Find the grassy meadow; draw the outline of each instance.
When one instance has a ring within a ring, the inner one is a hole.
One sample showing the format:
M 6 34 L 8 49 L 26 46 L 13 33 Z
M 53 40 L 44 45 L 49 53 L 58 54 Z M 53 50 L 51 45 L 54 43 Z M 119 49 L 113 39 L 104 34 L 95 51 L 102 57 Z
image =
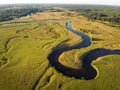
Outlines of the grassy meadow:
M 64 45 L 73 45 L 82 42 L 82 38 L 74 34 L 66 29 L 66 23 L 64 22 L 38 22 L 41 20 L 55 19 L 60 20 L 64 20 L 71 21 L 73 29 L 86 34 L 90 37 L 92 44 L 88 47 L 69 51 L 62 53 L 59 58 L 59 62 L 68 67 L 76 68 L 80 68 L 82 64 L 81 59 L 82 61 L 82 55 L 91 50 L 98 48 L 103 48 L 113 50 L 119 50 L 120 48 L 120 30 L 116 28 L 108 26 L 102 23 L 88 20 L 88 19 L 83 16 L 77 14 L 79 13 L 75 12 L 71 12 L 67 11 L 65 12 L 47 12 L 37 13 L 25 18 L 19 18 L 19 19 L 2 22 L 0 22 L 0 90 L 119 90 L 120 88 L 119 84 L 120 78 L 119 73 L 120 75 L 120 55 L 111 55 L 103 57 L 98 58 L 97 60 L 92 62 L 92 65 L 97 69 L 98 73 L 97 77 L 95 79 L 89 80 L 82 80 L 68 77 L 59 72 L 53 67 L 51 67 L 47 58 L 49 54 L 53 48 L 60 47 Z M 28 23 L 12 23 L 10 22 L 30 22 Z M 68 14 L 71 13 L 70 17 Z M 34 23 L 31 21 L 35 21 Z

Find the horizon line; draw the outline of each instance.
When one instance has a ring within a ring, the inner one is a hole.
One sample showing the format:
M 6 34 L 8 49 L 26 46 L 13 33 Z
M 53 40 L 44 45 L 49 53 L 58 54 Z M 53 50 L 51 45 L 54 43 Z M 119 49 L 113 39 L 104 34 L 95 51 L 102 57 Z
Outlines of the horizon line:
M 109 6 L 120 6 L 120 5 L 114 4 L 100 4 L 90 3 L 84 4 L 86 3 L 0 3 L 0 5 L 16 5 L 14 4 L 18 5 L 25 4 L 23 5 L 27 4 L 25 5 L 33 4 L 37 4 L 35 5 L 40 4 L 55 4 L 53 5 L 58 4 L 56 5 L 60 4 L 59 5 L 65 4 L 63 5 L 96 5 Z

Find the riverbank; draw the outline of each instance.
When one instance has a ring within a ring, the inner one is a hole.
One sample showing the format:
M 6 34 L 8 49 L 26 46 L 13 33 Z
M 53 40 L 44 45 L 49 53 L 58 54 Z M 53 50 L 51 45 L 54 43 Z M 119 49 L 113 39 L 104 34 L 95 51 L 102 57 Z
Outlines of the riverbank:
M 64 52 L 75 49 L 78 49 L 90 46 L 91 45 L 90 38 L 86 35 L 80 32 L 73 30 L 71 25 L 73 25 L 69 22 L 66 22 L 66 28 L 75 34 L 76 34 L 83 38 L 83 41 L 80 43 L 74 46 L 64 46 L 56 49 L 52 51 L 48 57 L 48 59 L 51 65 L 54 67 L 60 72 L 64 75 L 71 77 L 74 77 L 78 79 L 84 79 L 88 80 L 93 79 L 97 76 L 97 72 L 91 65 L 92 60 L 96 60 L 99 56 L 100 57 L 112 54 L 119 54 L 120 56 L 120 50 L 116 50 L 112 51 L 114 50 L 100 49 L 96 49 L 88 52 L 84 55 L 82 56 L 84 56 L 82 62 L 83 64 L 81 68 L 80 69 L 76 69 L 70 68 L 65 66 L 60 63 L 59 62 L 58 60 L 60 55 Z

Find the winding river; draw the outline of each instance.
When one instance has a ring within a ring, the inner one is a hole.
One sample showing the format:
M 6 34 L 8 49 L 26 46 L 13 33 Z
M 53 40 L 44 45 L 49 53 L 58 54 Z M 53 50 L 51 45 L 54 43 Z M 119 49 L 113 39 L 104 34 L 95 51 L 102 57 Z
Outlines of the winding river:
M 83 79 L 87 80 L 94 79 L 96 77 L 97 73 L 97 72 L 91 65 L 92 60 L 96 60 L 99 56 L 100 57 L 112 54 L 119 55 L 120 55 L 120 50 L 109 50 L 100 48 L 93 50 L 90 51 L 85 54 L 83 58 L 82 63 L 83 63 L 81 68 L 79 69 L 72 69 L 74 68 L 67 67 L 61 64 L 58 60 L 60 55 L 64 52 L 75 49 L 78 49 L 90 46 L 91 45 L 90 38 L 86 35 L 83 33 L 76 31 L 72 29 L 71 24 L 70 22 L 66 22 L 66 27 L 67 29 L 75 34 L 76 34 L 83 38 L 83 41 L 82 42 L 77 44 L 78 45 L 70 46 L 64 46 L 57 48 L 53 50 L 52 51 L 49 55 L 48 58 L 49 61 L 52 66 L 56 68 L 55 69 L 64 75 L 71 77 L 73 77 L 77 79 Z
M 87 47 L 91 45 L 91 42 L 89 36 L 88 36 L 83 33 L 76 31 L 72 29 L 72 24 L 70 22 L 63 20 L 42 20 L 38 22 L 40 22 L 66 22 L 66 28 L 70 31 L 79 36 L 83 38 L 83 41 L 82 42 L 77 44 L 73 46 L 63 46 L 52 50 L 52 51 L 48 56 L 49 64 L 50 62 L 51 66 L 55 67 L 56 70 L 60 72 L 64 75 L 71 77 L 73 77 L 77 79 L 83 79 L 87 80 L 94 79 L 96 77 L 97 73 L 97 72 L 93 67 L 92 65 L 91 67 L 91 63 L 94 59 L 95 60 L 99 57 L 100 57 L 112 54 L 119 55 L 120 55 L 120 50 L 110 50 L 99 48 L 92 50 L 84 54 L 84 55 L 82 59 L 82 67 L 80 69 L 76 69 L 68 67 L 67 67 L 63 65 L 58 61 L 59 57 L 62 53 L 70 50 L 83 48 Z M 19 24 L 26 24 L 37 23 L 35 22 L 11 22 L 13 23 L 0 24 L 0 25 Z

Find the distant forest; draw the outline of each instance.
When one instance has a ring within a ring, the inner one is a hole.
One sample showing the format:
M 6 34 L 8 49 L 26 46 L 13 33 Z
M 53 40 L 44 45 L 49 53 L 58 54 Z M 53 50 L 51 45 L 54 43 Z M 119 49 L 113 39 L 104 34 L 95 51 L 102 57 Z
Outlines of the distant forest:
M 31 4 L 33 5 L 6 5 L 0 6 L 0 22 L 2 21 L 11 20 L 17 18 L 18 18 L 29 15 L 33 13 L 40 12 L 44 12 L 42 11 L 49 10 L 54 11 L 55 8 L 53 7 L 60 7 L 66 9 L 70 11 L 74 11 L 79 13 L 79 14 L 84 16 L 91 20 L 98 20 L 105 21 L 116 24 L 120 24 L 120 7 L 118 6 L 110 6 L 94 5 L 59 5 L 61 4 L 57 5 L 52 4 L 50 5 L 46 5 L 44 4 L 40 5 L 36 4 L 38 5 Z M 58 9 L 55 11 L 61 12 L 65 10 L 63 10 Z
M 41 10 L 42 9 L 30 6 L 18 5 L 19 6 L 15 5 L 12 6 L 10 5 L 6 6 L 1 6 L 0 9 L 0 21 L 4 21 L 11 20 L 17 18 L 18 18 L 29 15 L 33 13 L 40 12 Z
M 85 6 L 79 7 L 75 6 L 77 7 L 71 8 L 71 11 L 74 11 L 82 13 L 82 15 L 86 16 L 88 19 L 94 20 L 98 20 L 107 21 L 113 23 L 119 24 L 120 22 L 120 7 L 116 6 Z

